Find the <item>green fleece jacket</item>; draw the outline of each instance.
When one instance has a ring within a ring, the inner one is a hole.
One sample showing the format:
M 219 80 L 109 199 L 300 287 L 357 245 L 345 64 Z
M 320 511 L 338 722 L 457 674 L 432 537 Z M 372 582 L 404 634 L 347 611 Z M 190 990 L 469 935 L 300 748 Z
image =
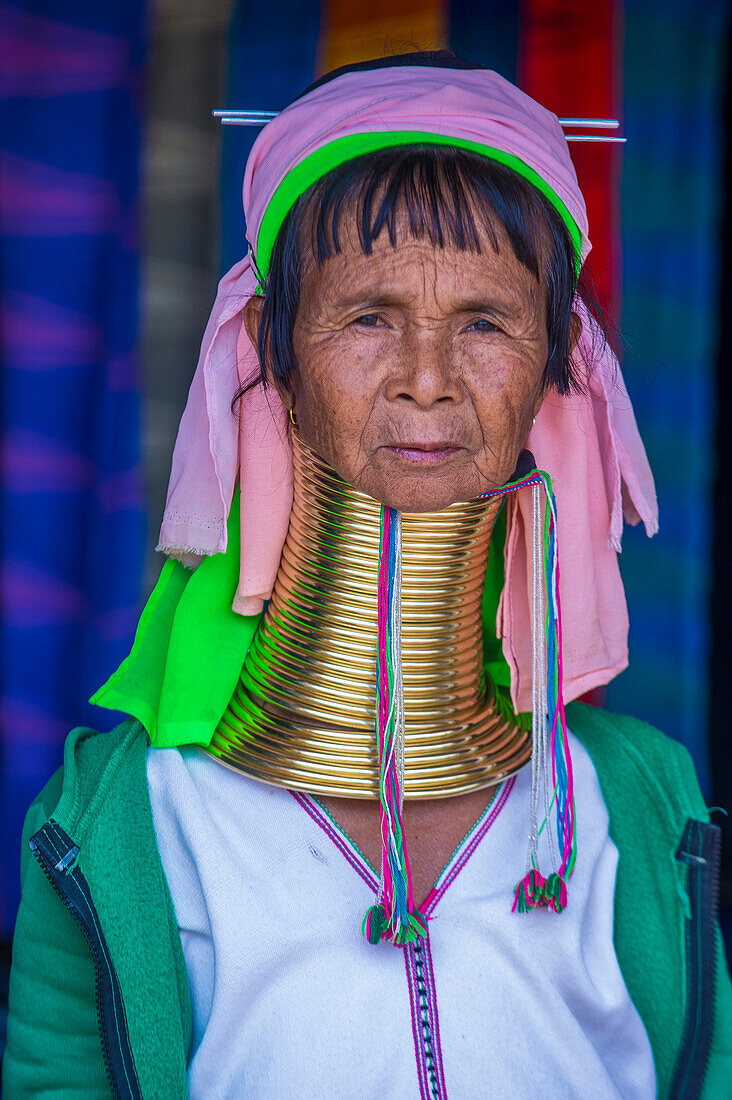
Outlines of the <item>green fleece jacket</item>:
M 173 1099 L 187 1096 L 186 1067 L 191 1038 L 191 1012 L 186 969 L 171 899 L 156 845 L 145 767 L 148 736 L 140 723 L 130 719 L 108 734 L 78 728 L 68 737 L 64 765 L 29 809 L 25 827 L 22 866 L 23 895 L 15 935 L 4 1087 L 6 1100 L 34 1097 L 75 1100 L 113 1095 Z M 615 899 L 614 945 L 629 993 L 645 1025 L 653 1049 L 660 1097 L 726 1098 L 732 1096 L 732 992 L 714 919 L 718 830 L 710 824 L 689 757 L 683 748 L 639 721 L 574 704 L 568 708 L 568 723 L 592 756 L 610 817 L 610 833 L 620 852 Z M 100 977 L 82 930 L 29 849 L 28 841 L 45 828 L 48 837 L 67 835 L 74 842 L 48 877 L 83 884 L 94 906 L 89 908 L 108 948 L 104 962 L 118 983 L 111 1022 L 129 1038 L 127 1062 L 109 1070 L 109 1054 L 103 1051 L 95 992 Z

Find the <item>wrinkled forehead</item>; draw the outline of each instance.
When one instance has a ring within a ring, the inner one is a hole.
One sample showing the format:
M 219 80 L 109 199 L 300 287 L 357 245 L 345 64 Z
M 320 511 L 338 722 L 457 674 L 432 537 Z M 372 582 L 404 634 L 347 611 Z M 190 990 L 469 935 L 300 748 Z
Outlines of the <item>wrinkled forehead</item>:
M 372 250 L 367 256 L 352 235 L 345 240 L 339 253 L 331 255 L 325 263 L 307 262 L 303 265 L 296 319 L 301 328 L 316 320 L 340 318 L 352 311 L 396 310 L 399 314 L 437 318 L 489 309 L 495 315 L 511 320 L 545 317 L 548 294 L 547 282 L 519 262 L 507 238 L 501 240 L 498 249 L 486 238 L 480 251 L 461 249 L 452 244 L 438 245 L 425 237 L 412 237 L 408 226 L 404 226 L 394 245 L 383 232 L 374 242 Z
M 417 144 L 433 144 L 469 150 L 507 165 L 533 184 L 558 211 L 573 240 L 578 270 L 590 249 L 585 206 L 561 127 L 555 116 L 496 73 L 485 70 L 440 69 L 414 66 L 345 73 L 311 91 L 289 106 L 262 130 L 250 154 L 244 179 L 243 196 L 250 244 L 261 275 L 266 276 L 275 240 L 289 209 L 310 186 L 337 166 L 371 151 Z

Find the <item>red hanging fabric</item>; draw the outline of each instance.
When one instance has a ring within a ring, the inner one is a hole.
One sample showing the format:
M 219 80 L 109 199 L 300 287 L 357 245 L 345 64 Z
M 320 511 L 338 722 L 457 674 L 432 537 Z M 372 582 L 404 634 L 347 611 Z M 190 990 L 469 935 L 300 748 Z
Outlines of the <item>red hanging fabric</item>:
M 529 94 L 561 117 L 622 118 L 622 7 L 618 0 L 598 0 L 588 5 L 574 0 L 523 0 L 518 63 L 518 84 Z M 622 163 L 622 145 L 572 142 L 570 149 L 587 206 L 590 237 L 593 247 L 588 263 L 601 302 L 613 317 L 619 317 L 622 290 L 621 279 L 620 190 Z M 600 689 L 588 694 L 583 700 L 601 706 L 605 691 Z
M 622 37 L 622 6 L 615 0 L 596 0 L 588 5 L 574 0 L 524 0 L 519 44 L 518 83 L 529 94 L 561 117 L 622 117 L 620 61 Z M 620 263 L 619 198 L 622 146 L 591 143 L 572 143 L 571 151 L 587 206 L 590 232 L 593 249 L 589 263 L 601 300 L 615 317 L 620 303 Z

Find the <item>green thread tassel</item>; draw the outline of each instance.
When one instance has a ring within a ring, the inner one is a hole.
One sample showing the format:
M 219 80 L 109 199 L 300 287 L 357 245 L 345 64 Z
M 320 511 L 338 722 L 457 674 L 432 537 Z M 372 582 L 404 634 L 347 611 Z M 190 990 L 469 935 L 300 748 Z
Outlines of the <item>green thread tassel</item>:
M 552 872 L 546 880 L 536 868 L 531 868 L 527 874 L 516 884 L 513 910 L 522 913 L 541 908 L 548 908 L 557 913 L 561 912 L 567 905 L 567 891 L 565 882 L 557 872 Z

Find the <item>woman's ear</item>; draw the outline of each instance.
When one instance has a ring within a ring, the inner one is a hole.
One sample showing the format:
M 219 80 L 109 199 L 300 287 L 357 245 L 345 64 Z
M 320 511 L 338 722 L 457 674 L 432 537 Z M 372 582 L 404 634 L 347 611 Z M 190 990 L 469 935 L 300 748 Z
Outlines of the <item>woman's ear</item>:
M 578 313 L 572 312 L 570 319 L 568 347 L 570 356 L 573 354 L 577 346 L 581 333 L 582 325 L 582 321 Z
M 247 300 L 244 307 L 243 314 L 244 325 L 248 336 L 258 356 L 258 337 L 262 316 L 262 311 L 264 303 L 264 296 L 256 295 Z
M 266 363 L 262 363 L 259 354 L 259 345 L 258 340 L 264 303 L 264 296 L 256 295 L 247 300 L 243 309 L 243 320 L 245 329 L 257 355 L 263 375 L 265 375 L 269 384 L 273 384 L 288 409 L 292 404 L 292 395 L 273 379 L 271 371 Z

